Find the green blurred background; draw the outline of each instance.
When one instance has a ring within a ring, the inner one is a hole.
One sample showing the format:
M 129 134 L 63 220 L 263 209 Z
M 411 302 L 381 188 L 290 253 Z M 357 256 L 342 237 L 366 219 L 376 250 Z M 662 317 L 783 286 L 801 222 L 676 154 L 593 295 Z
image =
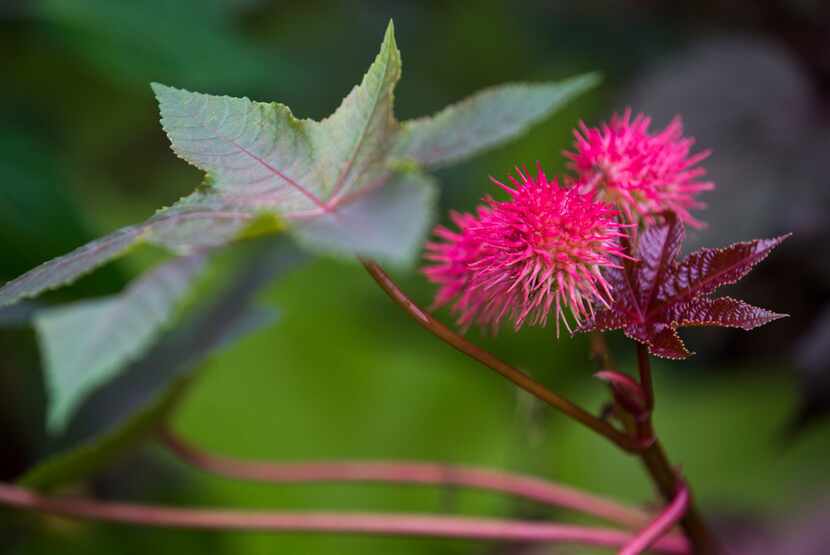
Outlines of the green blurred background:
M 564 170 L 561 153 L 580 118 L 594 124 L 627 105 L 653 113 L 659 125 L 681 112 L 691 134 L 716 152 L 707 164 L 720 190 L 711 196 L 710 227 L 690 239 L 714 245 L 793 230 L 796 235 L 737 294 L 793 317 L 750 336 L 722 330 L 687 335 L 701 355 L 681 363 L 656 363 L 657 425 L 673 461 L 682 465 L 702 504 L 726 534 L 784 526 L 783 521 L 807 513 L 827 496 L 830 435 L 822 418 L 828 395 L 828 263 L 814 248 L 827 238 L 828 177 L 821 160 L 830 143 L 827 122 L 830 70 L 827 8 L 823 2 L 607 2 L 438 2 L 206 0 L 115 2 L 111 0 L 16 2 L 0 3 L 0 48 L 4 55 L 0 101 L 0 282 L 108 231 L 138 221 L 194 189 L 202 176 L 172 154 L 160 127 L 149 82 L 286 103 L 299 115 L 320 118 L 331 112 L 369 66 L 390 17 L 394 19 L 405 70 L 396 94 L 399 119 L 428 114 L 485 86 L 507 81 L 556 79 L 599 69 L 605 82 L 517 142 L 441 173 L 442 209 L 470 209 L 490 188 L 488 176 L 505 176 L 515 164 L 542 162 L 551 173 Z M 281 321 L 212 358 L 173 420 L 174 429 L 201 446 L 232 456 L 283 461 L 376 458 L 456 462 L 518 470 L 643 504 L 656 498 L 639 465 L 425 333 L 392 304 L 358 265 L 318 259 L 269 286 L 262 300 L 280 309 Z M 566 520 L 568 515 L 494 495 L 428 488 L 341 485 L 261 486 L 211 478 L 180 466 L 151 445 L 76 488 L 99 497 L 222 507 L 417 511 Z M 334 553 L 531 553 L 522 546 L 449 541 L 152 530 L 43 519 L 1 531 L 0 548 L 12 553 L 196 553 L 209 554 Z M 44 443 L 42 382 L 32 332 L 24 328 L 0 332 L 0 476 L 12 480 L 38 459 Z M 555 340 L 552 329 L 531 329 L 490 338 L 471 331 L 470 337 L 593 410 L 599 410 L 606 392 L 592 377 L 585 338 Z M 115 292 L 159 255 L 142 251 L 96 273 L 46 301 L 58 301 Z M 428 305 L 432 288 L 415 272 L 396 274 L 415 298 Z M 615 335 L 611 345 L 624 367 L 630 368 L 634 347 Z M 219 257 L 217 273 L 239 261 L 230 255 Z

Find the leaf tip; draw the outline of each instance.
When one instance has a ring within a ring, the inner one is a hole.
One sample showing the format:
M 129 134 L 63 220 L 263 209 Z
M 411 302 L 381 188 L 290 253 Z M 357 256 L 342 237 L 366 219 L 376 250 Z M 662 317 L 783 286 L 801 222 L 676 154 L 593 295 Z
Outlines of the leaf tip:
M 775 246 L 776 246 L 782 243 L 793 235 L 793 232 L 789 232 L 778 236 L 771 239 L 770 242 Z
M 154 94 L 158 98 L 162 94 L 170 90 L 172 88 L 159 82 L 150 82 L 150 86 Z
M 790 314 L 782 313 L 778 313 L 770 311 L 767 311 L 767 313 L 765 316 L 765 321 L 761 322 L 758 327 L 772 322 L 790 317 Z
M 389 50 L 397 51 L 398 50 L 395 37 L 395 28 L 393 19 L 390 18 L 385 31 L 384 36 L 381 47 L 381 52 Z
M 49 406 L 47 410 L 46 421 L 46 430 L 50 436 L 56 437 L 61 435 L 66 430 L 68 422 L 68 417 L 72 406 L 62 402 L 57 402 Z
M 576 77 L 574 80 L 585 90 L 593 88 L 597 86 L 604 80 L 602 72 L 594 71 Z
M 164 84 L 157 82 L 151 82 L 150 86 L 153 91 L 155 97 L 160 106 L 180 98 L 186 98 L 187 96 L 197 94 L 187 90 Z

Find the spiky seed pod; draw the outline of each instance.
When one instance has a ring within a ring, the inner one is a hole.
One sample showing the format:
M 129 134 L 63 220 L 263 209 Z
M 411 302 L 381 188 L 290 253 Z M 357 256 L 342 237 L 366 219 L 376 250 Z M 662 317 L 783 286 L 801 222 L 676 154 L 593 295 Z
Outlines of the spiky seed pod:
M 682 122 L 678 116 L 665 129 L 655 134 L 649 133 L 650 118 L 640 113 L 632 121 L 630 108 L 621 116 L 615 114 L 609 122 L 597 128 L 589 128 L 583 122 L 575 132 L 574 151 L 562 153 L 571 160 L 569 167 L 577 173 L 575 185 L 585 192 L 595 192 L 600 199 L 618 206 L 630 222 L 645 221 L 650 224 L 652 215 L 666 211 L 673 211 L 680 221 L 695 227 L 701 227 L 702 223 L 689 212 L 706 206 L 695 198 L 700 192 L 713 189 L 714 183 L 700 179 L 706 171 L 697 165 L 709 155 L 709 151 L 690 153 L 695 140 L 683 136 Z
M 570 330 L 566 312 L 577 322 L 592 312 L 595 301 L 607 304 L 610 300 L 609 286 L 600 272 L 603 267 L 613 265 L 615 257 L 623 256 L 618 239 L 624 232 L 612 207 L 575 188 L 562 188 L 556 179 L 549 180 L 540 167 L 536 177 L 517 169 L 517 177 L 509 177 L 512 186 L 493 180 L 511 197 L 506 201 L 498 201 L 488 197 L 475 214 L 453 214 L 457 232 L 440 226 L 434 232 L 439 241 L 428 242 L 426 258 L 433 264 L 424 270 L 425 276 L 440 286 L 434 303 L 438 306 L 452 303 L 460 325 L 466 327 L 474 323 L 495 328 L 507 317 L 517 330 L 524 324 L 544 325 L 551 316 L 555 319 L 558 334 L 560 321 Z

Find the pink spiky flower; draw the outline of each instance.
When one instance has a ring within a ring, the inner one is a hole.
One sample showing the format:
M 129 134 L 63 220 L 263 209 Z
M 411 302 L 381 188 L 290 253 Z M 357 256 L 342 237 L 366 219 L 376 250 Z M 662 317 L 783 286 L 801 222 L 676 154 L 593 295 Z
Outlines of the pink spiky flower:
M 440 306 L 452 303 L 460 325 L 465 328 L 474 323 L 495 328 L 505 318 L 512 320 L 517 331 L 524 324 L 545 325 L 551 313 L 555 319 L 558 334 L 560 320 L 571 330 L 565 314 L 566 308 L 577 323 L 593 312 L 592 304 L 596 299 L 606 305 L 610 302 L 610 287 L 601 273 L 602 267 L 615 266 L 614 257 L 624 256 L 618 242 L 625 226 L 618 222 L 614 208 L 575 188 L 562 188 L 556 179 L 548 180 L 540 167 L 536 177 L 517 169 L 519 179 L 509 177 L 513 188 L 493 179 L 511 198 L 504 202 L 485 197 L 486 206 L 479 207 L 476 214 L 452 214 L 458 232 L 439 226 L 434 233 L 441 241 L 428 243 L 426 257 L 434 264 L 423 270 L 428 279 L 440 286 L 434 305 Z
M 698 193 L 715 188 L 713 182 L 699 180 L 706 170 L 696 165 L 710 155 L 709 151 L 690 154 L 694 139 L 683 137 L 682 121 L 678 116 L 663 130 L 655 134 L 649 134 L 650 117 L 640 114 L 631 120 L 631 110 L 627 109 L 622 116 L 614 114 L 609 122 L 598 128 L 590 128 L 581 122 L 579 130 L 575 130 L 575 151 L 562 153 L 572 161 L 569 165 L 578 175 L 576 184 L 584 191 L 595 191 L 600 199 L 618 205 L 629 221 L 651 221 L 652 215 L 669 210 L 674 212 L 680 221 L 695 227 L 702 227 L 702 223 L 691 215 L 690 210 L 704 208 L 704 204 L 695 199 Z

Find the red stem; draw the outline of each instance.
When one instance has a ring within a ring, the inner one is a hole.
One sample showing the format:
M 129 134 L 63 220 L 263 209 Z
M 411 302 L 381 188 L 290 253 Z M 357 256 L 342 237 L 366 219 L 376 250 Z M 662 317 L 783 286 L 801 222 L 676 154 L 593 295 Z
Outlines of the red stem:
M 639 342 L 634 341 L 637 347 L 638 367 L 640 378 L 640 384 L 646 397 L 647 407 L 649 412 L 653 411 L 654 405 L 654 396 L 650 360 L 647 346 Z
M 491 519 L 399 514 L 334 513 L 250 512 L 190 509 L 96 501 L 85 499 L 43 496 L 16 486 L 0 483 L 0 503 L 21 509 L 65 517 L 170 528 L 254 530 L 276 532 L 317 532 L 407 536 L 418 536 L 530 542 L 575 543 L 618 548 L 631 540 L 631 534 L 621 531 L 586 527 Z M 688 553 L 688 543 L 682 538 L 671 537 L 660 539 L 654 547 L 662 553 L 684 555 Z
M 671 504 L 669 504 L 663 512 L 628 544 L 620 551 L 618 555 L 638 555 L 645 551 L 661 538 L 668 533 L 671 529 L 683 516 L 687 510 L 690 498 L 688 488 L 682 483 L 681 487 Z
M 276 464 L 272 463 L 242 461 L 210 454 L 184 442 L 169 431 L 162 433 L 162 442 L 182 460 L 205 471 L 232 478 L 276 483 L 319 482 L 383 482 L 431 485 L 451 485 L 499 492 L 581 512 L 636 529 L 647 525 L 651 518 L 646 512 L 591 494 L 536 478 L 497 471 L 445 464 L 398 462 L 353 461 L 349 462 Z
M 360 259 L 365 268 L 386 293 L 424 328 L 451 346 L 495 371 L 522 389 L 533 395 L 564 414 L 610 440 L 624 450 L 631 452 L 641 452 L 644 447 L 638 441 L 565 398 L 553 392 L 526 374 L 504 362 L 485 350 L 473 344 L 434 318 L 415 303 L 401 290 L 375 261 Z
M 668 504 L 673 501 L 682 487 L 686 489 L 686 508 L 679 522 L 696 555 L 716 555 L 723 552 L 717 540 L 712 534 L 697 507 L 688 486 L 683 484 L 678 474 L 672 466 L 661 443 L 655 434 L 652 422 L 652 412 L 648 411 L 645 418 L 636 419 L 635 432 L 641 443 L 648 446 L 639 456 L 662 497 Z M 650 361 L 647 347 L 637 342 L 638 367 L 641 380 L 646 380 L 651 391 L 651 378 Z

